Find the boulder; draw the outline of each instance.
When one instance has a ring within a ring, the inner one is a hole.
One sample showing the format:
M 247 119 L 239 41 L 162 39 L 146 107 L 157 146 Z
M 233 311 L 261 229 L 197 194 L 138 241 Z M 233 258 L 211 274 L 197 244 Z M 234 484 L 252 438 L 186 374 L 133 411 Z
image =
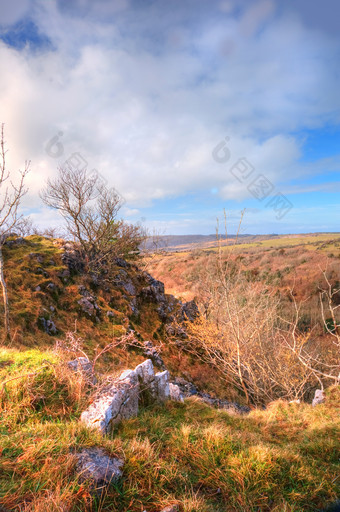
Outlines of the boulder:
M 138 412 L 139 386 L 138 380 L 136 374 L 131 370 L 127 370 L 109 387 L 103 390 L 95 401 L 81 415 L 81 420 L 88 426 L 96 429 L 103 433 L 108 433 L 114 424 L 119 423 L 122 419 L 126 419 L 137 416 Z
M 145 385 L 149 385 L 154 381 L 155 377 L 154 368 L 151 360 L 147 358 L 147 360 L 137 366 L 134 370 L 139 378 L 141 383 Z
M 159 402 L 163 402 L 170 398 L 169 379 L 169 373 L 166 369 L 165 371 L 157 373 L 155 376 L 156 389 L 155 396 L 155 400 Z

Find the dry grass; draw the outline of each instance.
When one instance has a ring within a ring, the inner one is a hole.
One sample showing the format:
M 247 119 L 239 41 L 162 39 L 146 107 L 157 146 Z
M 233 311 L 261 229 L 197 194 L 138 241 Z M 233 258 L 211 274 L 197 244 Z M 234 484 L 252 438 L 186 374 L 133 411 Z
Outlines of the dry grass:
M 57 355 L 47 349 L 54 340 L 36 328 L 36 318 L 42 307 L 55 306 L 59 324 L 65 331 L 73 328 L 76 318 L 79 336 L 83 335 L 90 357 L 99 341 L 104 344 L 111 341 L 115 329 L 125 330 L 127 302 L 118 290 L 109 296 L 97 292 L 103 311 L 111 309 L 118 313 L 114 325 L 105 319 L 99 326 L 81 317 L 74 308 L 81 279 L 77 275 L 65 284 L 65 291 L 53 297 L 46 292 L 36 292 L 34 287 L 50 279 L 62 287 L 57 274 L 62 268 L 58 246 L 44 239 L 32 238 L 33 246 L 10 249 L 6 255 L 13 319 L 18 326 L 17 342 L 21 349 L 5 348 L 0 351 L 0 505 L 15 512 L 79 511 L 157 512 L 167 505 L 178 504 L 181 512 L 283 512 L 316 511 L 335 500 L 339 493 L 339 454 L 340 450 L 339 387 L 328 389 L 327 404 L 314 408 L 306 404 L 289 404 L 283 401 L 274 402 L 265 410 L 255 410 L 244 418 L 214 409 L 196 399 L 189 399 L 183 404 L 169 402 L 163 407 L 146 408 L 137 418 L 123 422 L 110 436 L 103 438 L 79 424 L 79 417 L 90 397 L 91 390 L 79 375 L 71 373 Z M 306 253 L 293 247 L 284 249 L 270 248 L 264 253 L 253 247 L 235 255 L 245 271 L 251 271 L 248 278 L 272 280 L 272 272 L 276 272 L 272 285 L 283 291 L 293 271 L 283 271 L 286 265 L 305 275 L 306 287 L 323 248 L 314 247 Z M 125 458 L 124 477 L 99 498 L 91 494 L 89 485 L 80 483 L 75 471 L 73 450 L 99 445 L 109 454 Z M 184 374 L 224 397 L 234 392 L 217 380 L 213 368 L 195 361 L 192 355 L 180 353 L 176 346 L 164 343 L 162 355 L 171 372 Z M 174 261 L 172 275 L 177 276 L 176 259 L 182 257 L 182 278 L 190 288 L 211 255 L 196 253 L 191 261 L 188 255 L 171 255 L 158 263 L 165 266 Z M 134 365 L 143 358 L 140 353 L 119 348 L 114 354 L 105 354 L 99 370 L 110 373 Z M 138 329 L 146 337 L 159 336 L 159 323 L 154 310 L 145 307 Z M 42 253 L 49 277 L 34 273 L 41 264 L 27 254 L 34 251 Z M 337 272 L 336 259 L 331 258 L 331 269 Z
M 21 352 L 5 349 L 1 353 L 1 381 L 20 375 L 24 377 L 9 382 L 1 398 L 0 421 L 1 440 L 0 503 L 12 511 L 100 511 L 139 512 L 143 510 L 154 512 L 169 504 L 178 504 L 181 511 L 286 511 L 316 510 L 335 500 L 339 489 L 338 475 L 340 442 L 339 399 L 339 387 L 328 390 L 327 404 L 314 408 L 305 404 L 298 405 L 280 401 L 272 403 L 266 411 L 255 410 L 246 417 L 230 416 L 227 412 L 215 410 L 196 399 L 187 400 L 184 404 L 169 403 L 162 407 L 144 409 L 138 418 L 126 421 L 116 428 L 111 437 L 102 439 L 98 434 L 83 427 L 77 420 L 86 400 L 86 388 L 79 394 L 79 388 L 71 382 L 76 377 L 58 373 L 58 362 L 51 353 Z M 101 445 L 109 453 L 125 457 L 124 477 L 118 484 L 110 486 L 101 500 L 91 496 L 89 487 L 79 482 L 74 470 L 73 450 L 81 447 Z M 28 379 L 23 375 L 40 370 L 43 361 L 49 361 L 53 367 Z

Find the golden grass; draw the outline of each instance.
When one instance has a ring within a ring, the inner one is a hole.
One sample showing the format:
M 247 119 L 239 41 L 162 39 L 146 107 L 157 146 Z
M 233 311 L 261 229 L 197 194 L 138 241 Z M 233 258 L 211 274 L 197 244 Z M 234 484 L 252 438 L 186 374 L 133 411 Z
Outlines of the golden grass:
M 224 411 L 214 409 L 194 398 L 186 400 L 184 404 L 171 403 L 146 409 L 136 418 L 123 422 L 109 437 L 103 438 L 95 432 L 85 428 L 77 421 L 87 399 L 86 387 L 74 385 L 75 376 L 64 373 L 65 367 L 49 352 L 30 351 L 24 352 L 3 349 L 0 355 L 2 381 L 20 375 L 24 378 L 10 381 L 1 396 L 0 415 L 1 450 L 0 465 L 0 503 L 11 510 L 47 512 L 46 510 L 139 512 L 143 510 L 155 512 L 170 504 L 178 504 L 181 511 L 226 511 L 285 510 L 290 511 L 315 510 L 334 500 L 339 490 L 338 476 L 340 443 L 339 388 L 333 388 L 328 391 L 327 403 L 316 408 L 306 404 L 291 404 L 281 401 L 272 403 L 267 410 L 255 410 L 245 417 L 233 416 Z M 85 446 L 101 446 L 110 454 L 125 457 L 124 478 L 117 484 L 111 485 L 100 500 L 91 495 L 89 486 L 79 482 L 75 472 L 73 451 Z M 49 361 L 52 368 L 27 379 L 24 375 L 40 370 L 45 361 Z M 37 401 L 43 395 L 45 400 Z

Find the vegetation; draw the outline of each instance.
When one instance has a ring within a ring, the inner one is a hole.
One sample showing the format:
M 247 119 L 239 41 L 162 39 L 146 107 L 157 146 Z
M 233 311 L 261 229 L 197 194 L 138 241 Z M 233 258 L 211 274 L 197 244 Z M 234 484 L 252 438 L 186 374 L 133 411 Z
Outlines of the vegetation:
M 289 295 L 292 268 L 312 272 L 305 255 L 294 247 L 294 265 L 292 249 L 280 247 L 267 252 L 233 253 L 216 261 L 215 253 L 196 252 L 186 256 L 185 268 L 192 278 L 185 282 L 200 294 L 203 315 L 189 327 L 190 339 L 169 335 L 160 319 L 158 305 L 145 297 L 137 303 L 132 300 L 148 289 L 147 277 L 133 264 L 122 267 L 113 258 L 110 267 L 110 280 L 97 280 L 95 270 L 69 268 L 65 260 L 64 241 L 35 235 L 24 238 L 9 237 L 3 248 L 13 328 L 12 347 L 0 349 L 0 507 L 17 512 L 77 511 L 158 512 L 167 505 L 178 504 L 180 512 L 316 511 L 335 501 L 339 493 L 340 388 L 334 385 L 327 388 L 325 404 L 314 408 L 308 403 L 289 403 L 288 399 L 305 396 L 320 384 L 321 363 L 331 364 L 327 351 L 338 349 L 338 295 L 336 258 L 332 258 L 324 277 L 329 285 L 322 294 L 322 310 L 317 279 L 313 284 L 318 305 L 320 328 L 314 341 L 311 337 L 310 318 L 292 316 L 293 328 L 278 321 L 287 311 L 293 313 L 301 290 L 297 276 L 293 297 Z M 98 373 L 98 386 L 104 386 L 108 377 L 145 359 L 141 349 L 144 340 L 151 340 L 159 346 L 164 363 L 173 376 L 181 376 L 193 382 L 201 390 L 225 398 L 251 404 L 251 412 L 244 416 L 214 408 L 193 397 L 182 403 L 169 402 L 164 405 L 144 408 L 138 418 L 124 421 L 109 436 L 103 437 L 79 423 L 80 414 L 91 401 L 97 389 L 79 373 L 73 373 L 65 362 L 76 355 L 87 354 Z M 81 481 L 75 467 L 75 450 L 99 445 L 109 454 L 125 459 L 123 478 L 102 492 L 94 492 L 90 484 Z M 96 318 L 83 311 L 79 303 L 88 296 L 98 306 Z M 163 264 L 173 266 L 171 274 L 180 276 L 175 260 L 163 254 Z M 297 345 L 282 344 L 282 332 L 290 334 L 291 343 L 296 333 Z M 46 332 L 44 327 L 48 321 L 55 323 L 57 333 Z M 139 343 L 125 343 L 133 328 Z M 254 408 L 254 403 L 266 404 L 266 408 Z M 150 268 L 157 263 L 157 257 L 151 259 Z M 312 361 L 305 354 L 316 355 Z M 287 400 L 274 400 L 279 395 Z M 251 372 L 244 372 L 246 363 Z M 326 359 L 316 359 L 326 353 Z
M 185 344 L 185 348 L 215 367 L 220 375 L 241 392 L 246 398 L 247 402 L 259 405 L 278 398 L 297 399 L 308 397 L 318 384 L 323 388 L 333 382 L 338 382 L 340 370 L 340 332 L 337 299 L 340 294 L 338 289 L 334 289 L 325 272 L 324 276 L 327 289 L 320 292 L 322 322 L 329 337 L 328 350 L 321 350 L 312 340 L 313 335 L 311 331 L 304 332 L 300 328 L 300 308 L 294 297 L 292 288 L 290 294 L 294 308 L 291 315 L 285 318 L 282 312 L 282 302 L 276 290 L 267 288 L 268 279 L 263 280 L 251 279 L 240 267 L 230 253 L 226 259 L 221 252 L 200 273 L 200 294 L 198 300 L 201 307 L 201 316 L 193 323 L 188 321 L 187 326 L 189 341 Z M 326 322 L 326 309 L 331 321 L 331 328 Z
M 29 171 L 29 162 L 26 162 L 24 171 L 20 173 L 19 183 L 16 186 L 11 180 L 11 175 L 6 165 L 6 145 L 4 135 L 4 124 L 2 124 L 0 135 L 0 282 L 2 290 L 4 315 L 4 338 L 8 340 L 11 338 L 10 325 L 9 302 L 6 282 L 4 272 L 4 262 L 2 249 L 7 236 L 15 229 L 19 226 L 22 216 L 17 212 L 22 198 L 26 192 L 24 185 L 24 181 L 26 176 Z
M 85 429 L 77 420 L 87 400 L 86 385 L 79 374 L 70 374 L 60 359 L 53 352 L 36 350 L 22 351 L 3 349 L 0 354 L 2 382 L 0 408 L 1 450 L 0 503 L 11 510 L 32 511 L 108 511 L 155 512 L 170 504 L 178 504 L 182 512 L 223 511 L 310 511 L 317 510 L 336 499 L 339 488 L 338 474 L 339 468 L 338 454 L 340 449 L 339 388 L 334 387 L 327 390 L 327 404 L 313 409 L 309 404 L 291 404 L 282 401 L 274 402 L 265 410 L 255 410 L 245 417 L 233 416 L 226 412 L 214 409 L 193 398 L 182 404 L 170 402 L 164 407 L 146 408 L 138 418 L 126 421 L 116 428 L 110 437 L 100 438 L 96 432 Z M 123 479 L 117 484 L 110 486 L 102 496 L 93 494 L 89 485 L 79 482 L 75 469 L 74 449 L 101 445 L 108 454 L 123 456 L 126 460 Z
M 87 169 L 80 169 L 69 166 L 64 168 L 59 168 L 59 176 L 54 180 L 48 180 L 47 186 L 41 194 L 43 201 L 50 207 L 59 211 L 65 220 L 68 236 L 79 244 L 78 249 L 81 262 L 88 271 L 99 274 L 108 273 L 115 257 L 127 257 L 138 253 L 138 249 L 145 236 L 141 226 L 129 224 L 116 217 L 123 203 L 122 199 L 114 188 L 109 188 L 102 182 L 97 174 L 89 175 Z

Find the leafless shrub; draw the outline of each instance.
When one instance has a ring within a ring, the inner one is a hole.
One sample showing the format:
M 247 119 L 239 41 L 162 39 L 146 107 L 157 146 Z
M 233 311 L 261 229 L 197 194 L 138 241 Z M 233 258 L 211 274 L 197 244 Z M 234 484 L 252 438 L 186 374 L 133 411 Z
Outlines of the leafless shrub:
M 239 390 L 245 397 L 248 403 L 266 403 L 277 398 L 294 399 L 305 397 L 320 381 L 333 382 L 339 379 L 339 359 L 335 362 L 330 360 L 327 354 L 315 351 L 315 344 L 311 343 L 312 331 L 301 333 L 298 328 L 300 316 L 300 308 L 295 302 L 295 317 L 291 320 L 282 317 L 282 306 L 280 298 L 263 283 L 258 281 L 249 281 L 232 257 L 232 248 L 222 254 L 221 244 L 217 254 L 201 272 L 199 277 L 200 285 L 200 306 L 201 316 L 193 323 L 186 324 L 189 338 L 184 347 L 217 369 L 220 376 Z M 333 339 L 333 343 L 339 354 L 339 321 L 335 318 L 338 306 L 333 303 L 338 290 L 333 290 L 327 280 L 327 289 L 321 291 L 322 312 L 327 332 Z M 328 314 L 332 322 L 326 322 Z
M 91 372 L 94 374 L 96 364 L 99 358 L 108 352 L 120 346 L 122 347 L 126 347 L 130 345 L 135 346 L 136 342 L 134 332 L 132 331 L 118 338 L 116 338 L 111 343 L 107 344 L 103 347 L 97 346 L 91 363 L 91 361 L 84 347 L 84 340 L 82 337 L 78 336 L 76 332 L 68 331 L 64 340 L 58 339 L 55 345 L 55 351 L 66 354 L 70 354 L 74 357 L 85 357 L 91 364 Z
M 46 205 L 59 211 L 65 220 L 68 235 L 79 244 L 83 259 L 88 271 L 99 274 L 110 266 L 116 257 L 132 257 L 139 252 L 139 246 L 145 235 L 141 226 L 129 224 L 118 218 L 118 213 L 123 203 L 122 199 L 115 189 L 106 187 L 100 180 L 97 174 L 89 175 L 86 169 L 81 170 L 67 167 L 59 168 L 59 176 L 54 180 L 48 180 L 46 188 L 42 191 L 41 196 Z
M 326 354 L 322 347 L 318 347 L 312 337 L 312 329 L 306 333 L 299 332 L 298 326 L 300 315 L 300 305 L 296 302 L 292 289 L 291 294 L 295 309 L 295 316 L 294 320 L 290 322 L 286 320 L 289 325 L 289 336 L 282 335 L 288 348 L 297 359 L 302 367 L 310 371 L 314 378 L 318 380 L 323 390 L 325 384 L 340 383 L 340 321 L 339 312 L 340 304 L 336 303 L 340 290 L 333 287 L 327 275 L 326 271 L 322 271 L 326 287 L 320 290 L 319 296 L 321 312 L 324 328 L 331 341 L 331 348 Z

